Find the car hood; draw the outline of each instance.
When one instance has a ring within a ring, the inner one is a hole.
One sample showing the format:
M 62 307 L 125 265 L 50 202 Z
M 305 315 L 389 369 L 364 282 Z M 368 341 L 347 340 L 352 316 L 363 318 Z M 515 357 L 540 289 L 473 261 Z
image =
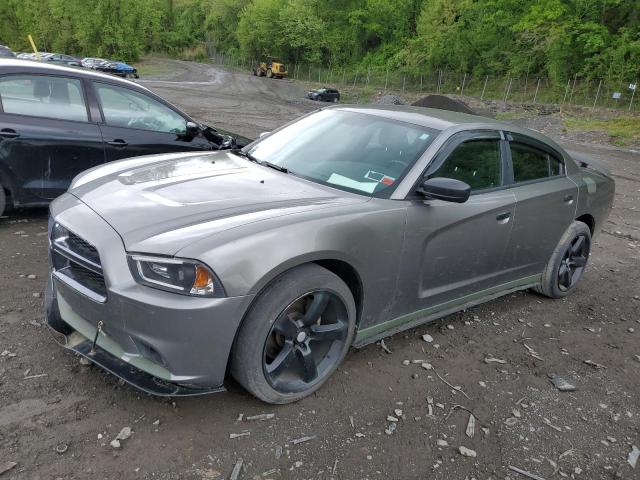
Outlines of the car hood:
M 227 151 L 209 153 L 186 153 L 138 157 L 109 164 L 89 170 L 74 179 L 69 192 L 85 203 L 114 228 L 121 237 L 127 251 L 171 255 L 194 242 L 223 231 L 280 216 L 300 214 L 312 210 L 334 208 L 338 206 L 366 202 L 368 198 L 336 190 L 250 162 Z

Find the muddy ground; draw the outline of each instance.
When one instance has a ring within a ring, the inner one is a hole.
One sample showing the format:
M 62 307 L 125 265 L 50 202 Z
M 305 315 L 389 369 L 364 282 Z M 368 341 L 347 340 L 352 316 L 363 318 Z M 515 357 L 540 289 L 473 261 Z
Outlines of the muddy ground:
M 566 146 L 589 151 L 611 168 L 618 182 L 613 213 L 595 242 L 589 267 L 579 289 L 568 299 L 553 301 L 528 292 L 513 294 L 385 340 L 389 354 L 376 344 L 350 353 L 342 366 L 318 393 L 297 404 L 275 407 L 260 403 L 231 382 L 227 393 L 207 397 L 171 400 L 146 396 L 95 367 L 81 365 L 77 357 L 57 347 L 42 323 L 42 292 L 46 272 L 46 210 L 18 211 L 0 221 L 0 472 L 5 461 L 18 463 L 0 479 L 229 479 L 240 458 L 239 479 L 482 479 L 527 478 L 509 469 L 510 465 L 544 478 L 640 478 L 640 463 L 634 471 L 626 460 L 633 445 L 640 445 L 640 154 L 604 146 L 570 144 Z M 171 62 L 155 80 L 142 82 L 202 121 L 250 136 L 269 130 L 317 106 L 301 97 L 305 89 L 293 82 L 265 79 L 194 64 Z M 548 378 L 556 373 L 578 388 L 573 392 L 559 393 Z M 118 451 L 108 444 L 127 425 L 134 431 Z M 472 439 L 465 434 L 470 410 L 477 420 Z M 247 421 L 242 418 L 263 413 L 275 413 L 274 419 Z M 403 365 L 404 360 L 426 360 L 435 367 L 429 371 L 418 364 Z M 399 417 L 396 430 L 390 435 L 388 415 Z M 476 458 L 461 456 L 460 445 L 476 451 Z M 487 357 L 500 359 L 505 363 L 485 363 Z M 433 336 L 431 344 L 421 340 L 424 333 Z M 229 434 L 250 433 L 233 439 Z M 593 361 L 602 369 L 583 363 Z

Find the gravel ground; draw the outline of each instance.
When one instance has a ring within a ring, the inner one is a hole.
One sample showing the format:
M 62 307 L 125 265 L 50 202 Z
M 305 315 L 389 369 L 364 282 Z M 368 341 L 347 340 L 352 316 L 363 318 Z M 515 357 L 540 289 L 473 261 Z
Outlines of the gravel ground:
M 611 148 L 573 144 L 566 146 L 590 152 L 612 169 L 618 185 L 612 215 L 595 241 L 589 267 L 577 292 L 566 300 L 554 301 L 526 292 L 513 294 L 384 340 L 391 354 L 376 344 L 350 353 L 342 366 L 320 391 L 298 404 L 275 407 L 262 404 L 231 383 L 227 393 L 200 398 L 160 399 L 142 394 L 95 367 L 81 365 L 77 357 L 58 348 L 42 324 L 42 292 L 46 271 L 46 210 L 18 211 L 0 221 L 0 478 L 15 479 L 388 479 L 510 479 L 527 478 L 510 469 L 509 465 L 545 478 L 640 478 L 640 464 L 633 470 L 627 460 L 633 445 L 640 446 L 640 154 Z M 249 136 L 268 130 L 318 106 L 302 98 L 303 90 L 296 83 L 227 72 L 205 65 L 171 62 L 168 74 L 141 82 L 203 121 Z M 555 373 L 577 388 L 571 392 L 559 392 L 548 379 Z M 134 432 L 117 450 L 109 445 L 125 426 Z M 461 455 L 460 446 L 475 451 L 475 457 Z M 273 418 L 249 420 L 258 414 L 273 414 Z M 466 434 L 471 411 L 476 425 Z M 18 464 L 3 474 L 4 461 Z M 434 338 L 430 343 L 422 339 L 424 333 Z

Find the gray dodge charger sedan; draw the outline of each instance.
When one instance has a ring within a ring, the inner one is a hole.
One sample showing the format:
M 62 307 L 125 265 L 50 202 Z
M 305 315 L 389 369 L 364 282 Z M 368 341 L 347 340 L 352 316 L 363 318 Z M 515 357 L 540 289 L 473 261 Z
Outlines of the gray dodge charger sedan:
M 241 150 L 170 154 L 132 158 L 91 169 L 75 178 L 68 192 L 52 203 L 49 233 L 51 271 L 46 304 L 47 320 L 61 343 L 137 387 L 158 395 L 191 395 L 223 390 L 227 373 L 263 402 L 284 403 L 298 400 L 317 390 L 335 370 L 350 349 L 514 291 L 529 288 L 554 299 L 573 292 L 586 267 L 593 237 L 613 207 L 614 183 L 609 174 L 589 161 L 575 157 L 541 134 L 481 117 L 416 107 L 344 106 L 314 112 L 264 136 Z

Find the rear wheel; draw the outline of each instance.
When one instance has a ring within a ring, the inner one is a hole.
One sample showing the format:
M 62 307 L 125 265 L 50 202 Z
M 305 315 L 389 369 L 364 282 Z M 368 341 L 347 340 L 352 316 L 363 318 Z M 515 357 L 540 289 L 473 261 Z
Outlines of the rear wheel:
M 574 290 L 582 276 L 586 267 L 591 247 L 591 232 L 587 225 L 579 221 L 574 221 L 569 227 L 559 242 L 543 272 L 541 285 L 535 288 L 537 292 L 552 298 L 561 298 L 567 296 Z
M 354 335 L 356 310 L 354 299 L 347 285 L 333 273 L 317 265 L 311 264 L 295 268 L 279 277 L 263 291 L 247 315 L 236 340 L 231 359 L 231 373 L 240 384 L 256 397 L 268 403 L 279 404 L 291 403 L 309 395 L 321 387 L 342 361 L 348 350 Z

